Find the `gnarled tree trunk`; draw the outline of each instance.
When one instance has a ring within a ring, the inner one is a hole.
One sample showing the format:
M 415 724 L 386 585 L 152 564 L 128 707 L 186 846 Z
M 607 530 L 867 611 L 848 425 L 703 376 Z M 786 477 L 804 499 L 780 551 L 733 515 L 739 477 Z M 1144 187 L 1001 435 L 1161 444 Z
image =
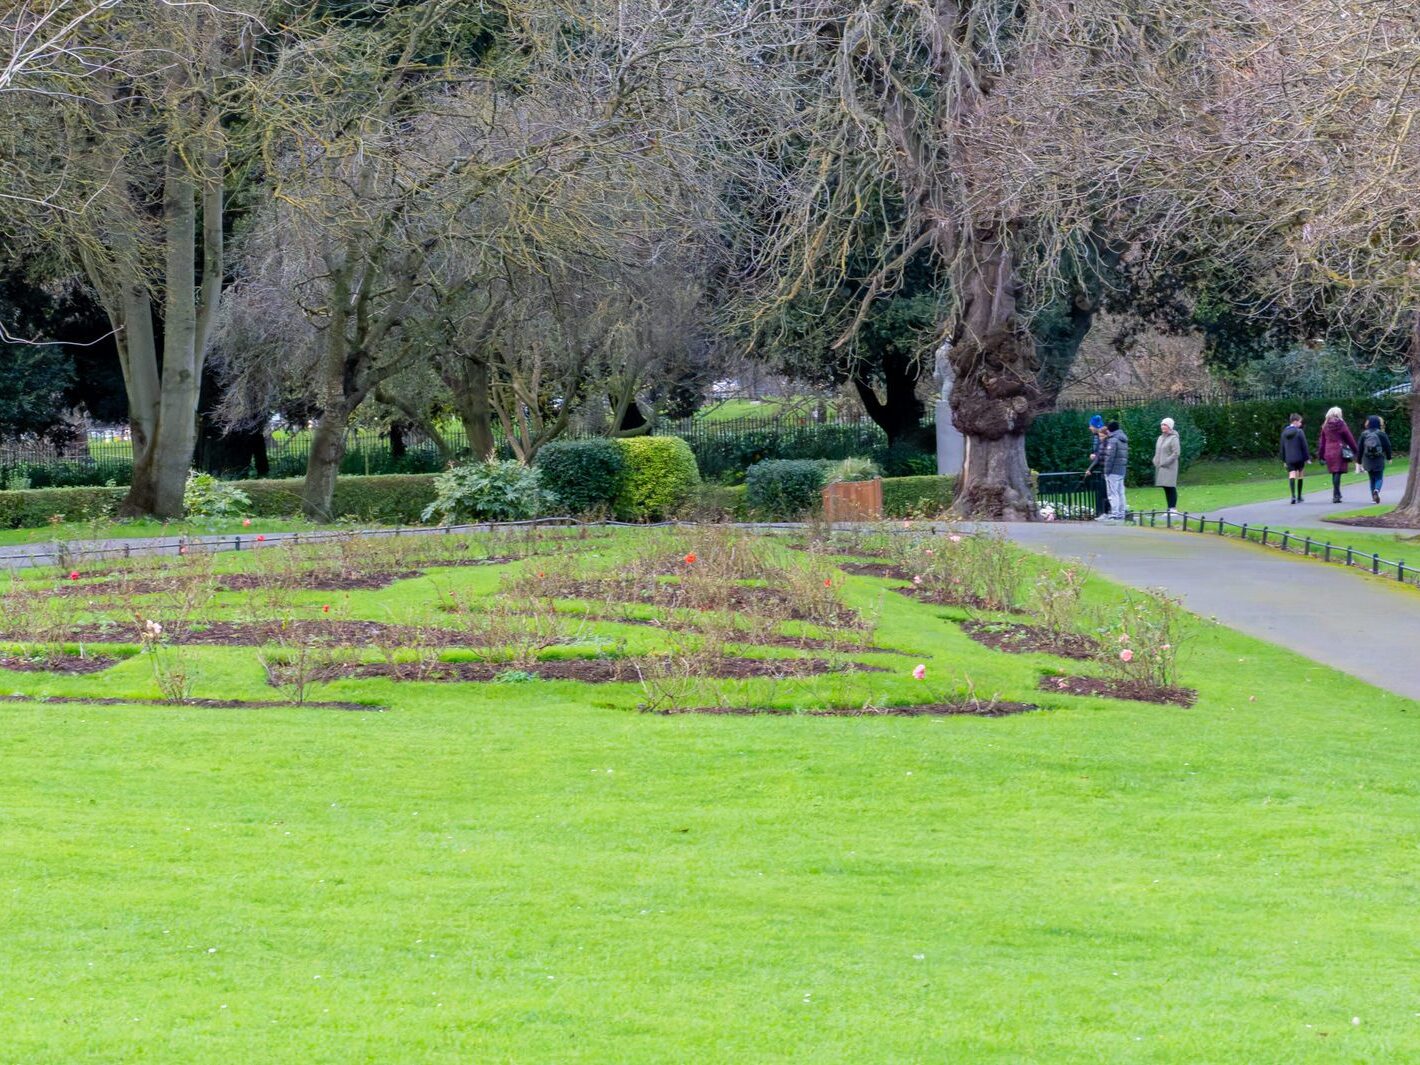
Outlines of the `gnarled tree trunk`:
M 1406 489 L 1399 505 L 1390 515 L 1397 523 L 1410 527 L 1420 527 L 1420 431 L 1416 431 L 1420 424 L 1420 310 L 1414 316 L 1408 357 L 1411 385 L 1408 401 L 1411 426 L 1411 438 L 1409 450 L 1409 471 Z
M 967 461 L 952 510 L 963 517 L 1028 522 L 1036 517 L 1025 452 L 1025 434 L 1039 405 L 1038 362 L 1033 337 L 1018 317 L 1017 304 L 1018 285 L 1009 248 L 996 232 L 984 229 L 973 234 L 973 244 L 959 277 L 960 309 L 949 355 L 954 375 L 951 403 L 954 424 L 967 438 Z
M 922 366 L 919 361 L 899 351 L 885 350 L 872 359 L 855 363 L 851 380 L 870 419 L 884 431 L 890 445 L 917 440 L 925 442 L 925 436 L 921 423 L 926 407 L 915 391 L 922 374 Z M 883 393 L 880 398 L 877 389 L 880 384 Z

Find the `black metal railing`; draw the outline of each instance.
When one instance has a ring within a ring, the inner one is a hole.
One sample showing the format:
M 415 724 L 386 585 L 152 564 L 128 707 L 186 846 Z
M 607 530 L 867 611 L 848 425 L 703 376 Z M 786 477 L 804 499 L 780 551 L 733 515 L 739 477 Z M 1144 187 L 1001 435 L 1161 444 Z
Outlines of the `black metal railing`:
M 1174 512 L 1147 511 L 1130 513 L 1127 522 L 1142 526 L 1221 536 L 1231 536 L 1267 547 L 1327 562 L 1365 570 L 1373 574 L 1420 586 L 1420 569 L 1402 560 L 1392 560 L 1342 544 L 1337 544 L 1287 529 L 1276 530 L 1266 525 L 1239 524 L 1218 518 Z
M 1037 475 L 1036 495 L 1038 507 L 1048 506 L 1052 508 L 1056 520 L 1092 520 L 1100 514 L 1100 501 L 1103 497 L 1103 478 L 1097 471 L 1087 474 L 1075 471 L 1042 473 Z

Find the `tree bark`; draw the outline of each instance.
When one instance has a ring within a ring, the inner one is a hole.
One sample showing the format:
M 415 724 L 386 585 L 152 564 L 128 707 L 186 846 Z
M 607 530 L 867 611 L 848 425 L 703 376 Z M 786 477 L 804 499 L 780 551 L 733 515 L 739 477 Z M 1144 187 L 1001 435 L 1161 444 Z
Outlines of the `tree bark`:
M 1013 521 L 1035 521 L 1036 514 L 1025 453 L 1025 434 L 1039 405 L 1038 361 L 1032 336 L 1020 321 L 1017 311 L 1018 284 L 1010 251 L 1001 235 L 988 228 L 974 233 L 959 280 L 961 307 L 950 353 L 955 381 L 951 397 L 954 424 L 967 438 L 967 460 L 952 512 L 968 518 Z
M 484 359 L 465 355 L 458 358 L 459 365 L 456 370 L 442 375 L 452 394 L 457 412 L 466 434 L 471 454 L 478 460 L 485 459 L 494 452 L 496 445 L 493 434 L 493 412 L 490 400 L 491 379 L 489 365 Z
M 302 492 L 302 509 L 305 516 L 313 521 L 326 522 L 334 520 L 333 507 L 333 495 L 336 481 L 346 449 L 346 432 L 350 408 L 340 405 L 323 411 L 315 426 Z
M 164 217 L 166 252 L 165 275 L 166 288 L 160 412 L 154 459 L 154 515 L 165 518 L 183 517 L 183 494 L 196 443 L 198 396 L 200 384 L 196 291 L 196 209 L 194 183 L 176 146 L 169 150 L 164 186 Z
M 919 361 L 894 350 L 882 350 L 871 360 L 859 362 L 853 369 L 852 382 L 870 419 L 887 434 L 889 445 L 924 440 L 925 436 L 921 423 L 926 408 L 915 390 L 922 374 Z M 884 397 L 879 397 L 876 386 L 880 380 Z
M 1420 527 L 1420 431 L 1416 431 L 1420 424 L 1420 311 L 1416 311 L 1413 318 L 1408 360 L 1411 382 L 1408 404 L 1411 426 L 1411 438 L 1409 450 L 1410 465 L 1406 489 L 1400 503 L 1389 515 L 1395 521 L 1408 527 Z

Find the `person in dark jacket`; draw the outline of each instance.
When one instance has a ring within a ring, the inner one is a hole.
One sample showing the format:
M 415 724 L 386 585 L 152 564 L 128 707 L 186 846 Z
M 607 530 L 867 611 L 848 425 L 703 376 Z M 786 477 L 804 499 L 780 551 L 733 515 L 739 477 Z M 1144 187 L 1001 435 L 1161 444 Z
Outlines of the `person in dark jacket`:
M 1099 469 L 1105 441 L 1108 435 L 1103 417 L 1096 413 L 1090 419 L 1091 444 L 1088 463 L 1082 479 L 1088 483 L 1093 483 L 1096 499 L 1096 516 L 1109 514 L 1109 502 L 1104 479 Z
M 1304 473 L 1306 464 L 1310 461 L 1311 455 L 1303 425 L 1303 416 L 1297 412 L 1289 415 L 1289 425 L 1282 431 L 1280 445 L 1281 458 L 1288 473 L 1292 504 L 1302 503 Z
M 1373 415 L 1366 420 L 1365 428 L 1359 437 L 1356 451 L 1360 465 L 1368 473 L 1373 503 L 1380 504 L 1380 491 L 1383 484 L 1385 465 L 1393 456 L 1392 444 L 1383 427 L 1383 423 L 1379 416 Z
M 1318 438 L 1316 453 L 1318 460 L 1325 464 L 1332 477 L 1333 489 L 1333 503 L 1343 503 L 1341 493 L 1341 478 L 1348 470 L 1357 457 L 1357 446 L 1355 438 L 1344 420 L 1340 407 L 1332 407 L 1327 413 Z
M 1124 480 L 1128 462 L 1129 442 L 1118 421 L 1110 421 L 1107 425 L 1108 434 L 1101 457 L 1101 464 L 1109 497 L 1110 513 L 1098 520 L 1108 520 L 1123 521 L 1127 514 Z

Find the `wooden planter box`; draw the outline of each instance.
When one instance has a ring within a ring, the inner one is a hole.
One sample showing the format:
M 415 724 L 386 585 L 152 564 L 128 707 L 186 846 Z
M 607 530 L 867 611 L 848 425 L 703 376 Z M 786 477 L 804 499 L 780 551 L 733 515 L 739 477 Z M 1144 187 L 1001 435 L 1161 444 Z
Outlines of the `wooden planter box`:
M 883 519 L 883 494 L 881 477 L 869 481 L 841 482 L 828 485 L 822 489 L 822 502 L 824 518 L 830 522 L 877 521 Z

